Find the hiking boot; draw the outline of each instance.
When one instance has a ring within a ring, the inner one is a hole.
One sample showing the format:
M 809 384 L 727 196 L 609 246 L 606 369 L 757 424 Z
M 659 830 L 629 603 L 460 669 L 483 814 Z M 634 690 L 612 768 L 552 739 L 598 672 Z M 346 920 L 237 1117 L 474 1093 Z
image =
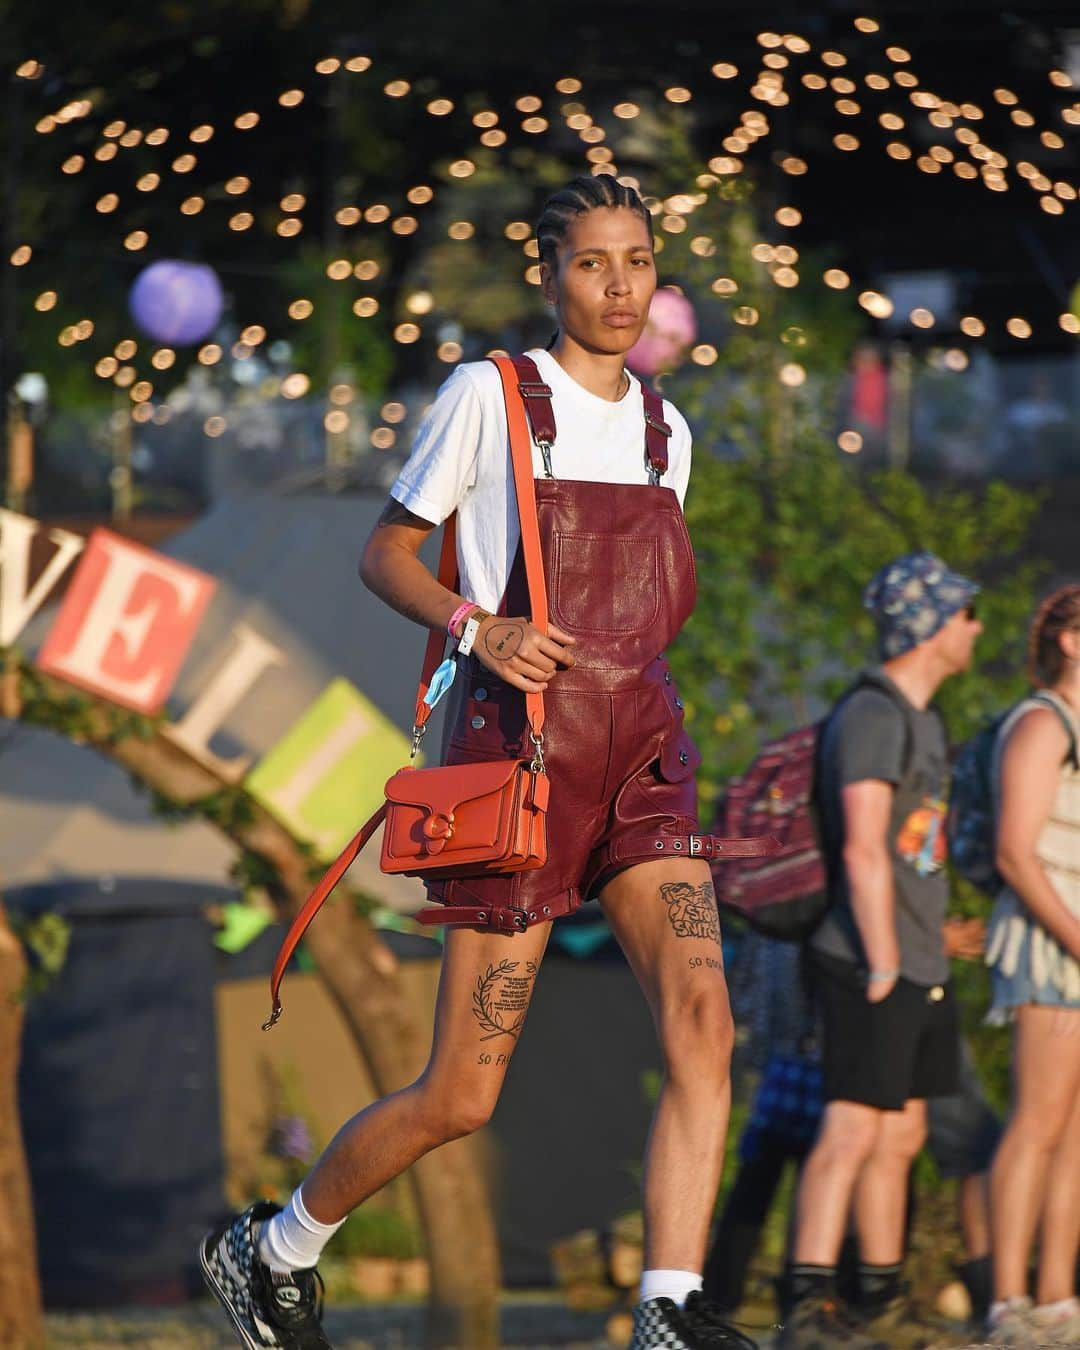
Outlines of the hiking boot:
M 633 1334 L 629 1350 L 756 1350 L 756 1343 L 743 1335 L 721 1317 L 719 1309 L 704 1298 L 698 1290 L 689 1294 L 684 1307 L 680 1309 L 671 1299 L 661 1297 L 638 1303 L 634 1310 Z
M 905 1295 L 901 1295 L 872 1310 L 860 1308 L 857 1313 L 861 1330 L 870 1337 L 885 1342 L 895 1350 L 928 1350 L 932 1347 L 943 1349 L 952 1346 L 965 1346 L 970 1343 L 967 1334 L 944 1320 L 925 1314 Z
M 850 1350 L 889 1350 L 888 1344 L 866 1333 L 857 1323 L 847 1305 L 834 1296 L 818 1295 L 801 1299 L 792 1306 L 777 1340 L 778 1350 L 831 1350 L 838 1345 Z
M 278 1212 L 280 1207 L 261 1201 L 205 1235 L 198 1252 L 203 1279 L 226 1310 L 239 1340 L 249 1350 L 268 1350 L 271 1346 L 287 1350 L 333 1350 L 321 1329 L 321 1280 L 315 1269 L 295 1271 L 284 1275 L 272 1271 L 258 1257 L 257 1239 L 259 1226 Z

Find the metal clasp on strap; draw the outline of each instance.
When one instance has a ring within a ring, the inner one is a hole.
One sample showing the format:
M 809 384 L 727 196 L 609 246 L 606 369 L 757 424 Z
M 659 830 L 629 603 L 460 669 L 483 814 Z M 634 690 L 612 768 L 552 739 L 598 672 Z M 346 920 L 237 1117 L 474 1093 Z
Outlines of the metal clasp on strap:
M 700 855 L 704 850 L 704 844 L 701 836 L 696 834 L 691 833 L 689 836 L 689 851 L 692 856 Z
M 412 734 L 412 739 L 410 751 L 410 759 L 414 759 L 419 751 L 423 739 L 427 731 L 427 725 L 414 724 Z
M 538 440 L 537 445 L 540 451 L 544 466 L 545 478 L 554 479 L 551 456 L 552 444 L 550 441 L 542 440 Z
M 671 427 L 661 418 L 656 416 L 645 406 L 644 413 L 644 418 L 647 424 L 659 432 L 666 437 L 670 437 L 672 433 Z
M 544 737 L 542 732 L 537 733 L 530 731 L 530 738 L 534 747 L 534 754 L 529 766 L 532 773 L 541 773 L 546 772 L 543 749 Z
M 552 389 L 548 384 L 540 382 L 519 382 L 518 387 L 523 398 L 537 398 L 550 400 L 552 396 Z

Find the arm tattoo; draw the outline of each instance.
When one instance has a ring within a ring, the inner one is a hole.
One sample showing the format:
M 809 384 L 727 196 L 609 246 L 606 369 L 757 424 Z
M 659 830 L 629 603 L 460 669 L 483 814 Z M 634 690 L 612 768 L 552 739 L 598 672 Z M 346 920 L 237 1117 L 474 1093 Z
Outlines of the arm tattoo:
M 510 660 L 518 651 L 524 638 L 525 628 L 522 623 L 513 621 L 495 623 L 484 635 L 484 646 L 489 655 L 495 660 L 504 661 Z
M 716 942 L 720 941 L 719 923 L 713 883 L 709 881 L 697 886 L 684 882 L 665 883 L 660 886 L 660 896 L 667 906 L 668 918 L 677 937 L 700 938 Z
M 521 962 L 504 959 L 497 964 L 489 964 L 484 973 L 478 976 L 471 1002 L 471 1010 L 481 1029 L 483 1043 L 506 1035 L 515 1041 L 524 1022 L 539 962 L 526 960 L 524 974 L 517 974 Z

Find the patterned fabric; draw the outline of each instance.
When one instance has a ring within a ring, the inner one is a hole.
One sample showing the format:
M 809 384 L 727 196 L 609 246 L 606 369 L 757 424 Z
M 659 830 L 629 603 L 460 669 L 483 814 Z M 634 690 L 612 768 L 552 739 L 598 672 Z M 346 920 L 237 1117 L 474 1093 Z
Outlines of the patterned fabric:
M 803 949 L 799 944 L 776 941 L 750 930 L 741 939 L 736 958 L 730 965 L 728 978 L 732 1012 L 741 1037 L 745 1036 L 746 1063 L 761 1072 L 774 1054 L 816 1061 L 820 1053 L 820 1027 L 809 983 L 803 971 Z
M 889 659 L 897 657 L 933 637 L 953 615 L 968 605 L 980 588 L 976 583 L 950 570 L 942 559 L 926 550 L 898 557 L 881 569 L 866 587 L 863 598 L 864 605 L 872 614 L 877 624 L 882 658 Z
M 207 1235 L 199 1247 L 199 1259 L 204 1281 L 225 1309 L 240 1343 L 250 1350 L 332 1350 L 319 1325 L 321 1314 L 316 1291 L 318 1276 L 314 1270 L 295 1271 L 287 1275 L 274 1274 L 257 1258 L 257 1232 L 259 1225 L 280 1211 L 278 1206 L 261 1201 Z
M 688 1295 L 685 1307 L 680 1309 L 672 1300 L 662 1297 L 638 1303 L 634 1311 L 634 1328 L 629 1350 L 757 1350 L 756 1344 L 724 1320 L 717 1308 L 697 1290 Z
M 739 1150 L 742 1160 L 752 1159 L 756 1155 L 758 1138 L 762 1132 L 782 1135 L 797 1145 L 810 1143 L 815 1135 L 823 1108 L 823 1075 L 820 1063 L 798 1056 L 773 1055 L 768 1060 L 752 1104 L 749 1121 L 740 1140 Z
M 998 1025 L 1011 1020 L 1016 1008 L 1028 1003 L 1080 1009 L 1080 963 L 1061 947 L 1043 926 L 1034 921 L 1020 896 L 1008 885 L 998 893 L 988 930 L 986 960 L 992 974 L 992 999 L 987 1021 Z M 1057 894 L 1074 914 L 1080 918 L 1080 767 L 1071 759 L 1062 765 L 1055 799 L 1036 846 L 1036 854 Z M 994 766 L 995 802 L 999 794 L 1001 760 L 1009 734 L 1022 717 L 1050 697 L 1080 739 L 1080 724 L 1066 702 L 1045 689 L 1038 697 L 1022 701 L 1006 721 L 998 738 Z
M 679 1326 L 678 1310 L 671 1300 L 660 1298 L 637 1304 L 634 1311 L 634 1322 L 630 1350 L 689 1350 L 690 1343 L 683 1339 Z

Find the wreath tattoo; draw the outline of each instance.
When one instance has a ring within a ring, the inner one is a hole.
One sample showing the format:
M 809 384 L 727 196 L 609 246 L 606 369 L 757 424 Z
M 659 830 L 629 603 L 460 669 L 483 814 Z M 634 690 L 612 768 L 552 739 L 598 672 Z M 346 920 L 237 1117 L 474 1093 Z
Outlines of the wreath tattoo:
M 524 1022 L 530 996 L 532 983 L 540 963 L 530 960 L 525 963 L 525 974 L 515 974 L 522 962 L 503 959 L 496 965 L 489 965 L 484 973 L 477 978 L 476 988 L 472 995 L 471 1006 L 482 1032 L 482 1043 L 505 1035 L 516 1039 Z
M 677 937 L 699 938 L 716 942 L 720 940 L 719 922 L 714 889 L 710 881 L 696 887 L 683 881 L 661 884 L 660 894 L 668 908 L 668 918 Z

